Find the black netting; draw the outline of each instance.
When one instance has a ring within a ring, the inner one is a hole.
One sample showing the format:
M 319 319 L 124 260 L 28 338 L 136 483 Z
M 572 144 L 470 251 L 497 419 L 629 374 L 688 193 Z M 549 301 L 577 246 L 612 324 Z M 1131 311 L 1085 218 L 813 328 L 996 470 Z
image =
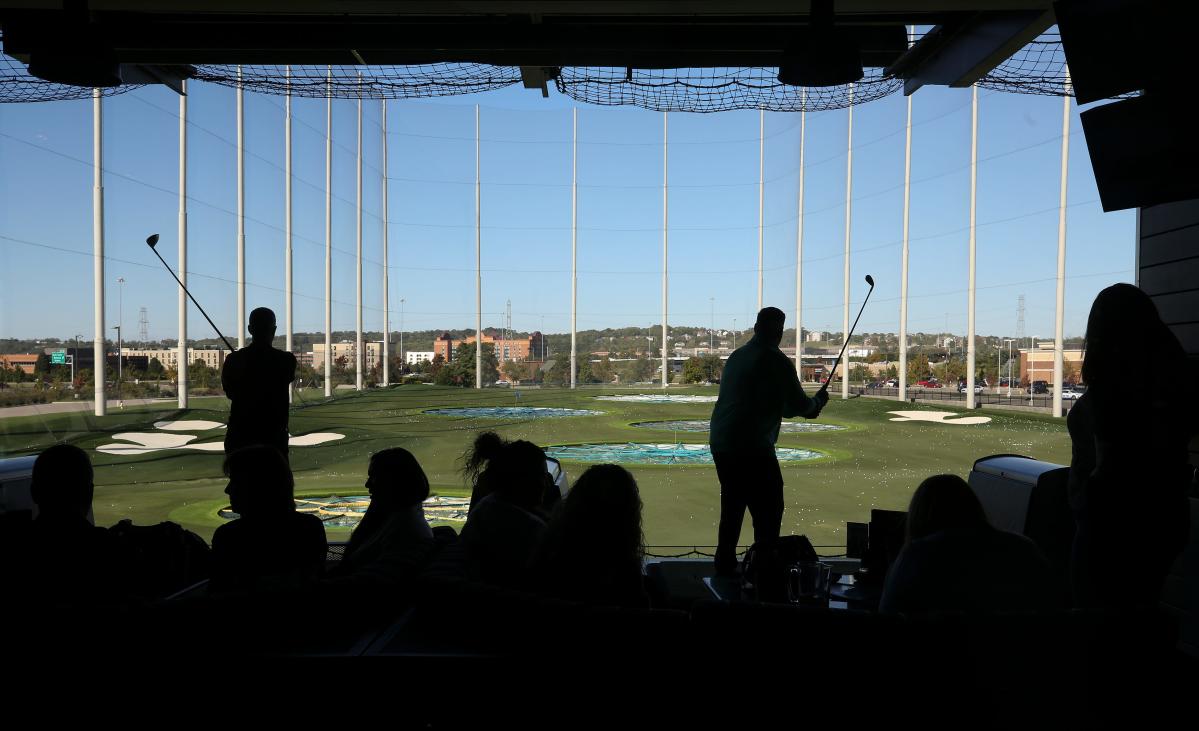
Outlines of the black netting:
M 0 52 L 0 103 L 14 103 L 71 100 L 91 98 L 93 94 L 93 88 L 76 86 L 46 81 L 30 75 L 24 63 Z M 140 86 L 127 84 L 117 87 L 102 88 L 102 95 L 109 96 L 126 92 Z
M 746 109 L 786 112 L 831 110 L 848 107 L 851 102 L 856 105 L 885 97 L 902 89 L 902 80 L 885 76 L 880 69 L 867 69 L 865 77 L 857 84 L 823 88 L 801 88 L 778 83 L 776 68 L 744 67 L 648 70 L 600 67 L 565 67 L 555 81 L 558 91 L 580 102 L 601 105 L 632 105 L 656 111 L 711 112 Z
M 1021 49 L 978 81 L 980 87 L 1006 92 L 1054 96 L 1073 95 L 1073 89 L 1067 87 L 1067 66 L 1059 35 L 1055 33 L 1042 35 Z
M 631 105 L 657 111 L 713 112 L 740 109 L 761 109 L 769 111 L 819 111 L 844 108 L 850 104 L 851 86 L 801 89 L 778 83 L 775 68 L 745 67 L 652 70 L 599 67 L 563 67 L 555 80 L 557 91 L 579 102 L 600 105 Z M 240 80 L 247 90 L 282 95 L 290 89 L 294 96 L 321 98 L 417 98 L 479 93 L 514 85 L 521 80 L 519 68 L 462 62 L 397 66 L 292 66 L 289 74 L 286 66 L 242 66 Z M 1066 85 L 1067 67 L 1059 36 L 1054 32 L 1039 36 L 981 79 L 979 86 L 1004 92 L 1058 96 L 1074 92 Z M 47 101 L 88 98 L 92 89 L 44 81 L 31 76 L 23 63 L 0 53 L 0 103 Z M 880 69 L 868 69 L 864 79 L 851 87 L 854 105 L 876 100 L 901 90 L 903 81 L 885 75 Z M 239 82 L 238 67 L 225 65 L 197 65 L 195 79 L 233 87 Z M 129 84 L 102 90 L 106 96 L 138 88 Z
M 381 66 L 290 66 L 290 88 L 293 96 L 319 98 L 355 98 L 392 99 L 449 96 L 485 92 L 513 85 L 521 80 L 519 68 L 465 63 L 436 63 L 419 65 Z M 289 86 L 289 73 L 286 66 L 241 66 L 240 80 L 246 90 L 272 94 L 286 94 Z M 238 66 L 202 65 L 196 67 L 196 79 L 235 87 L 239 81 Z

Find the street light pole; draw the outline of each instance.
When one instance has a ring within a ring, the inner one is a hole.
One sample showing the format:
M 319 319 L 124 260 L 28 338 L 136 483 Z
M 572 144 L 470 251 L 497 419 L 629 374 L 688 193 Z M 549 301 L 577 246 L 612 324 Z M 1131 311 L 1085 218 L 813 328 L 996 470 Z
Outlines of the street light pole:
M 118 371 L 116 387 L 118 401 L 121 399 L 121 388 L 123 377 L 122 360 L 121 356 L 122 346 L 122 329 L 121 324 L 113 327 L 117 330 L 118 342 Z
M 1004 341 L 1008 346 L 1008 354 L 1009 356 L 1007 366 L 1008 364 L 1008 382 L 1007 395 L 1010 399 L 1011 393 L 1011 368 L 1012 354 L 1011 350 L 1014 339 L 1004 339 Z
M 116 327 L 118 334 L 118 380 L 117 384 L 118 398 L 121 399 L 120 390 L 122 381 L 123 363 L 123 352 L 121 336 L 123 321 L 123 286 L 126 280 L 122 277 L 118 277 L 117 282 L 119 286 L 118 289 L 118 326 Z
M 711 311 L 710 316 L 710 351 L 714 353 L 714 297 L 710 297 L 710 307 Z
M 399 342 L 400 356 L 400 372 L 403 373 L 406 366 L 406 359 L 403 342 L 404 334 L 404 316 L 405 298 L 401 298 L 400 301 L 401 306 L 400 321 L 400 338 Z

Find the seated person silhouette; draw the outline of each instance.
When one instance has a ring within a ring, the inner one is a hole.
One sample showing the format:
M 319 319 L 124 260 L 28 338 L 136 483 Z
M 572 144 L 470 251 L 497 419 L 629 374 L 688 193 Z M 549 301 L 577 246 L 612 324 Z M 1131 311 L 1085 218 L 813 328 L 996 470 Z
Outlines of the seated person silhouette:
M 461 535 L 467 556 L 469 577 L 500 586 L 518 587 L 531 585 L 530 571 L 546 531 L 546 517 L 541 509 L 545 491 L 554 488 L 543 450 L 530 442 L 522 440 L 508 442 L 493 432 L 484 432 L 467 452 L 465 474 L 473 479 L 472 506 Z
M 222 386 L 231 403 L 228 426 L 224 442 L 226 455 L 252 444 L 268 444 L 287 456 L 288 434 L 289 385 L 295 378 L 297 364 L 294 354 L 271 347 L 277 327 L 274 312 L 267 308 L 257 308 L 250 313 L 249 326 L 252 339 L 251 345 L 226 356 L 222 370 Z
M 22 534 L 21 542 L 14 541 L 3 561 L 11 566 L 5 573 L 5 586 L 14 592 L 10 597 L 41 605 L 70 605 L 119 599 L 123 592 L 123 569 L 116 540 L 107 529 L 93 525 L 88 519 L 93 497 L 93 470 L 89 457 L 82 449 L 70 444 L 61 443 L 48 448 L 37 457 L 32 470 L 31 495 L 37 507 L 37 516 Z
M 541 584 L 546 592 L 560 598 L 598 605 L 634 608 L 649 607 L 649 602 L 643 581 L 644 538 L 642 530 L 642 503 L 636 481 L 628 470 L 616 464 L 603 464 L 590 467 L 576 480 L 567 496 L 559 505 L 550 523 L 539 563 Z
M 405 449 L 396 447 L 375 453 L 370 458 L 366 486 L 371 497 L 369 506 L 351 535 L 343 557 L 335 570 L 338 575 L 366 575 L 385 580 L 401 578 L 428 558 L 436 544 L 432 531 L 424 515 L 423 504 L 430 492 L 428 479 L 416 458 Z
M 241 516 L 217 528 L 212 539 L 212 577 L 209 588 L 215 592 L 247 591 L 303 585 L 320 578 L 328 549 L 323 523 L 315 516 L 296 512 L 294 498 L 294 481 L 286 459 L 274 448 L 263 444 L 242 448 L 226 457 L 225 472 L 229 479 L 225 492 L 229 495 L 232 511 Z
M 907 542 L 887 575 L 880 607 L 881 612 L 910 614 L 933 613 L 976 613 L 1056 609 L 1058 593 L 1055 588 L 1049 563 L 1033 543 L 1022 536 L 998 530 L 989 524 L 981 504 L 966 482 L 956 475 L 943 474 L 930 477 L 923 481 L 912 497 L 907 520 Z

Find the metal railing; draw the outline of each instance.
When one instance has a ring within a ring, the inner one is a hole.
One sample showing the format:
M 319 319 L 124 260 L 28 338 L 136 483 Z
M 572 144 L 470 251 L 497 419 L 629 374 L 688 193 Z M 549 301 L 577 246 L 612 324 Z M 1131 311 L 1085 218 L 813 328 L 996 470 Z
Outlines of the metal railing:
M 983 405 L 996 405 L 1019 406 L 1051 409 L 1053 402 L 1052 394 L 1014 394 L 1009 396 L 1004 393 L 983 392 L 975 394 L 976 404 Z M 908 402 L 933 401 L 960 402 L 965 404 L 966 394 L 953 387 L 934 388 L 908 387 Z M 898 387 L 873 387 L 851 386 L 850 392 L 854 394 L 890 398 L 898 400 Z M 1073 403 L 1073 399 L 1063 399 L 1063 408 L 1068 410 Z

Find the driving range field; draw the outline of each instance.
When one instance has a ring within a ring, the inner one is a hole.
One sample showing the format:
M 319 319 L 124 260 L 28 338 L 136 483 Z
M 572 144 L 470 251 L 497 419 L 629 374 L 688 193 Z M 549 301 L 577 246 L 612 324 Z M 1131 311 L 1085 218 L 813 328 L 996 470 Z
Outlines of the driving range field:
M 647 546 L 713 546 L 719 514 L 719 488 L 714 467 L 700 460 L 717 387 L 661 388 L 483 389 L 409 385 L 344 394 L 327 401 L 319 391 L 305 391 L 292 407 L 290 426 L 297 496 L 363 495 L 369 454 L 398 445 L 410 450 L 424 467 L 436 495 L 469 496 L 460 471 L 462 454 L 479 431 L 494 430 L 507 438 L 527 439 L 544 447 L 562 446 L 562 463 L 571 480 L 586 470 L 588 449 L 638 459 L 646 455 L 657 464 L 625 463 L 637 478 L 644 504 L 643 522 Z M 804 432 L 783 431 L 777 446 L 808 458 L 782 462 L 786 507 L 782 532 L 807 534 L 817 545 L 844 545 L 844 522 L 868 520 L 870 508 L 902 509 L 923 477 L 946 472 L 966 476 L 976 458 L 1009 452 L 1067 465 L 1071 449 L 1064 420 L 1038 414 L 993 410 L 966 411 L 865 397 L 841 401 L 836 394 L 816 423 L 844 428 Z M 210 540 L 226 504 L 220 446 L 229 403 L 222 397 L 192 398 L 190 410 L 179 410 L 173 401 L 113 410 L 105 417 L 79 412 L 0 418 L 0 457 L 34 454 L 60 439 L 88 450 L 96 467 L 94 509 L 97 525 L 111 525 L 126 517 L 141 525 L 172 519 Z M 613 400 L 604 397 L 659 396 L 665 393 L 677 401 Z M 601 412 L 581 415 L 534 411 L 543 408 Z M 330 540 L 345 540 L 349 530 L 329 527 Z M 426 413 L 444 409 L 473 409 L 465 414 Z M 753 540 L 748 515 L 741 542 Z M 497 415 L 473 410 L 513 408 Z

